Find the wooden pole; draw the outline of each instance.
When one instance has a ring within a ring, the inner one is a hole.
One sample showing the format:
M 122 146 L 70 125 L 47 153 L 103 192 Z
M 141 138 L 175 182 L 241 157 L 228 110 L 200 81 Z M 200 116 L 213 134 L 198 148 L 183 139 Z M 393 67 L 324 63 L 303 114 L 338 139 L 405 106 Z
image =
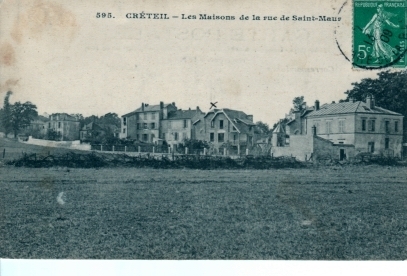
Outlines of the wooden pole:
M 3 152 L 3 160 L 5 158 L 5 154 L 6 150 L 4 147 Z

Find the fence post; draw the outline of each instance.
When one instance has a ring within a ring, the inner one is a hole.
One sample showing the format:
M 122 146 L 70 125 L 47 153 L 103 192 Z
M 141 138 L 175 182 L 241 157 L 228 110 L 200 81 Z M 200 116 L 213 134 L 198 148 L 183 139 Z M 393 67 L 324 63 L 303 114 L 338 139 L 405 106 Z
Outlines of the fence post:
M 171 147 L 169 145 L 168 150 L 169 155 L 171 152 Z
M 238 144 L 237 149 L 237 153 L 240 157 L 240 144 Z
M 155 146 L 153 146 L 153 155 L 155 152 Z
M 138 146 L 138 153 L 142 152 L 141 151 L 141 146 Z
M 246 149 L 246 155 L 250 154 L 249 153 L 249 149 L 247 147 Z
M 6 150 L 4 147 L 3 152 L 3 160 L 5 158 L 5 154 Z
M 226 148 L 225 146 L 223 153 L 224 156 L 226 156 Z
M 207 153 L 207 149 L 205 147 L 204 150 L 203 155 L 206 155 Z
M 112 152 L 116 151 L 115 150 L 115 146 L 113 144 L 112 148 Z
M 101 151 L 103 151 L 103 145 L 101 145 Z
M 188 152 L 188 147 L 185 147 L 185 153 L 187 156 Z
M 127 147 L 126 145 L 124 149 L 125 153 L 127 152 Z

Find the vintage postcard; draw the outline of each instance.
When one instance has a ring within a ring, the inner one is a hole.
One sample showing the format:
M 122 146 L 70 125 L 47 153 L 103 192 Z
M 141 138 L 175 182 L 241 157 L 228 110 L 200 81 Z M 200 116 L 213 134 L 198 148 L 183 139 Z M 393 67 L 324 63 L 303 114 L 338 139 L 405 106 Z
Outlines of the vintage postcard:
M 404 260 L 407 255 L 406 113 L 407 108 L 406 41 L 406 0 L 348 0 L 188 1 L 3 0 L 0 5 L 0 95 L 1 99 L 0 178 L 0 258 L 19 259 L 207 260 Z

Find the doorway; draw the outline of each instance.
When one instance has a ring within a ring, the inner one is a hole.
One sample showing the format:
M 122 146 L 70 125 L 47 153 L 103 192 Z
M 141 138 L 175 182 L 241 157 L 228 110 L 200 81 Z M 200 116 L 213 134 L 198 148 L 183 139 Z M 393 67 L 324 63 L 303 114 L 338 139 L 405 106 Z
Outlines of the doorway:
M 342 161 L 346 159 L 345 149 L 340 149 L 340 152 L 339 157 L 340 161 Z

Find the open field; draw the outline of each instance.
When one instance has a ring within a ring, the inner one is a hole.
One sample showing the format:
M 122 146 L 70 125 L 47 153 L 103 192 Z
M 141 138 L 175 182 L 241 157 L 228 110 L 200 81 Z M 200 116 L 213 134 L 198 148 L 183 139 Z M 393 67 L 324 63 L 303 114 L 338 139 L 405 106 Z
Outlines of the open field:
M 403 167 L 366 166 L 301 169 L 263 170 L 200 170 L 108 168 L 104 169 L 69 169 L 63 168 L 37 169 L 2 166 L 0 170 L 0 258 L 79 258 L 138 259 L 355 259 L 407 259 L 407 169 Z

